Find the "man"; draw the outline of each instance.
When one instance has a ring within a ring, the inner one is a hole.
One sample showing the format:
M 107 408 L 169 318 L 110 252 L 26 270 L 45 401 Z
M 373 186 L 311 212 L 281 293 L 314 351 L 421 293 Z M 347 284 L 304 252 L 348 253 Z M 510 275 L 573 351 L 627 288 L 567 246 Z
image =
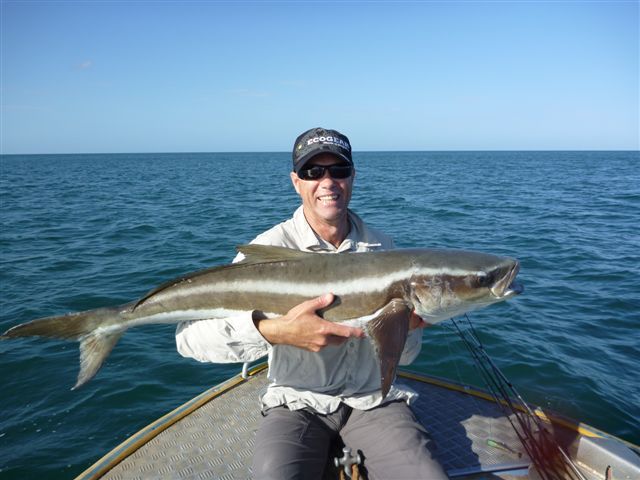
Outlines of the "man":
M 299 304 L 282 317 L 268 318 L 261 312 L 254 311 L 250 318 L 189 322 L 179 325 L 176 335 L 177 348 L 182 355 L 202 361 L 219 362 L 253 361 L 269 354 L 269 387 L 261 398 L 263 418 L 255 443 L 253 470 L 255 478 L 283 479 L 320 478 L 327 461 L 331 443 L 338 435 L 353 452 L 361 452 L 369 479 L 447 478 L 442 468 L 432 457 L 429 437 L 407 405 L 416 397 L 413 391 L 393 386 L 384 400 L 381 395 L 379 366 L 371 343 L 365 337 L 362 329 L 325 321 L 315 312 L 333 303 L 333 295 L 328 292 L 324 296 Z M 369 227 L 348 208 L 355 176 L 349 139 L 335 130 L 315 128 L 302 133 L 294 142 L 292 182 L 303 203 L 291 218 L 260 235 L 251 243 L 279 246 L 322 253 L 336 253 L 394 248 L 389 237 Z M 423 321 L 414 314 L 400 364 L 409 364 L 420 352 Z

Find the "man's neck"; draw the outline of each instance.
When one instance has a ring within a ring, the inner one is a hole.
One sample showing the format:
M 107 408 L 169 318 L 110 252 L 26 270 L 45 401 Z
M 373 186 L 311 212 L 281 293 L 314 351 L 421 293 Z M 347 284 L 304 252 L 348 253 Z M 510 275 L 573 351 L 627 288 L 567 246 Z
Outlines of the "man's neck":
M 320 220 L 321 219 L 314 219 L 311 215 L 307 215 L 305 211 L 305 217 L 308 223 L 315 233 L 324 240 L 338 248 L 346 238 L 350 230 L 350 223 L 346 212 L 339 220 L 334 223 Z

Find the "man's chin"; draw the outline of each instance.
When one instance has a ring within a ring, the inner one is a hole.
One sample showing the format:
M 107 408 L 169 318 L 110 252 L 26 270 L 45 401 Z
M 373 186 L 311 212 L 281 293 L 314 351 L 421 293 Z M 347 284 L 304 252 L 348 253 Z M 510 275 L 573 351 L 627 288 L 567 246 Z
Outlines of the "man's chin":
M 341 203 L 335 203 L 333 204 L 324 205 L 322 204 L 318 205 L 317 211 L 322 212 L 327 215 L 332 215 L 339 216 L 343 215 L 346 211 L 346 207 Z
M 347 210 L 345 207 L 322 207 L 315 210 L 318 216 L 322 218 L 326 221 L 332 223 L 337 222 L 343 218 L 346 214 Z

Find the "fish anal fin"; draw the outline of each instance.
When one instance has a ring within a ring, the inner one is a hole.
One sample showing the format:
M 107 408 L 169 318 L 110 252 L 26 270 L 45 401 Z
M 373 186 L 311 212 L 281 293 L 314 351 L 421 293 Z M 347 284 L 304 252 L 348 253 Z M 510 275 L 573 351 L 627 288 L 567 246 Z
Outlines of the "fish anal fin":
M 80 347 L 80 371 L 75 385 L 72 390 L 79 388 L 93 378 L 122 335 L 124 331 L 116 331 L 112 333 L 95 332 L 86 336 L 81 340 Z
M 242 261 L 242 263 L 261 263 L 283 261 L 304 258 L 310 255 L 315 255 L 312 253 L 284 247 L 255 244 L 249 244 L 245 245 L 240 245 L 236 247 L 237 251 L 243 254 L 245 257 Z
M 383 398 L 387 395 L 395 378 L 397 366 L 404 349 L 409 327 L 409 319 L 412 308 L 406 301 L 399 299 L 394 299 L 385 306 L 376 317 L 368 322 L 365 328 L 373 343 L 379 361 L 381 377 L 381 386 Z

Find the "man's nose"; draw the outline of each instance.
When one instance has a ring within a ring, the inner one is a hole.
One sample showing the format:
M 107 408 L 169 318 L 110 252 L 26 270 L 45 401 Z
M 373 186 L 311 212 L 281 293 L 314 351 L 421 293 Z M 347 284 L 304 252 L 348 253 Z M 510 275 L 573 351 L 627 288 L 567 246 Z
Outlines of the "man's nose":
M 335 179 L 331 176 L 328 169 L 325 169 L 323 176 L 318 181 L 322 184 L 331 184 L 335 183 Z

